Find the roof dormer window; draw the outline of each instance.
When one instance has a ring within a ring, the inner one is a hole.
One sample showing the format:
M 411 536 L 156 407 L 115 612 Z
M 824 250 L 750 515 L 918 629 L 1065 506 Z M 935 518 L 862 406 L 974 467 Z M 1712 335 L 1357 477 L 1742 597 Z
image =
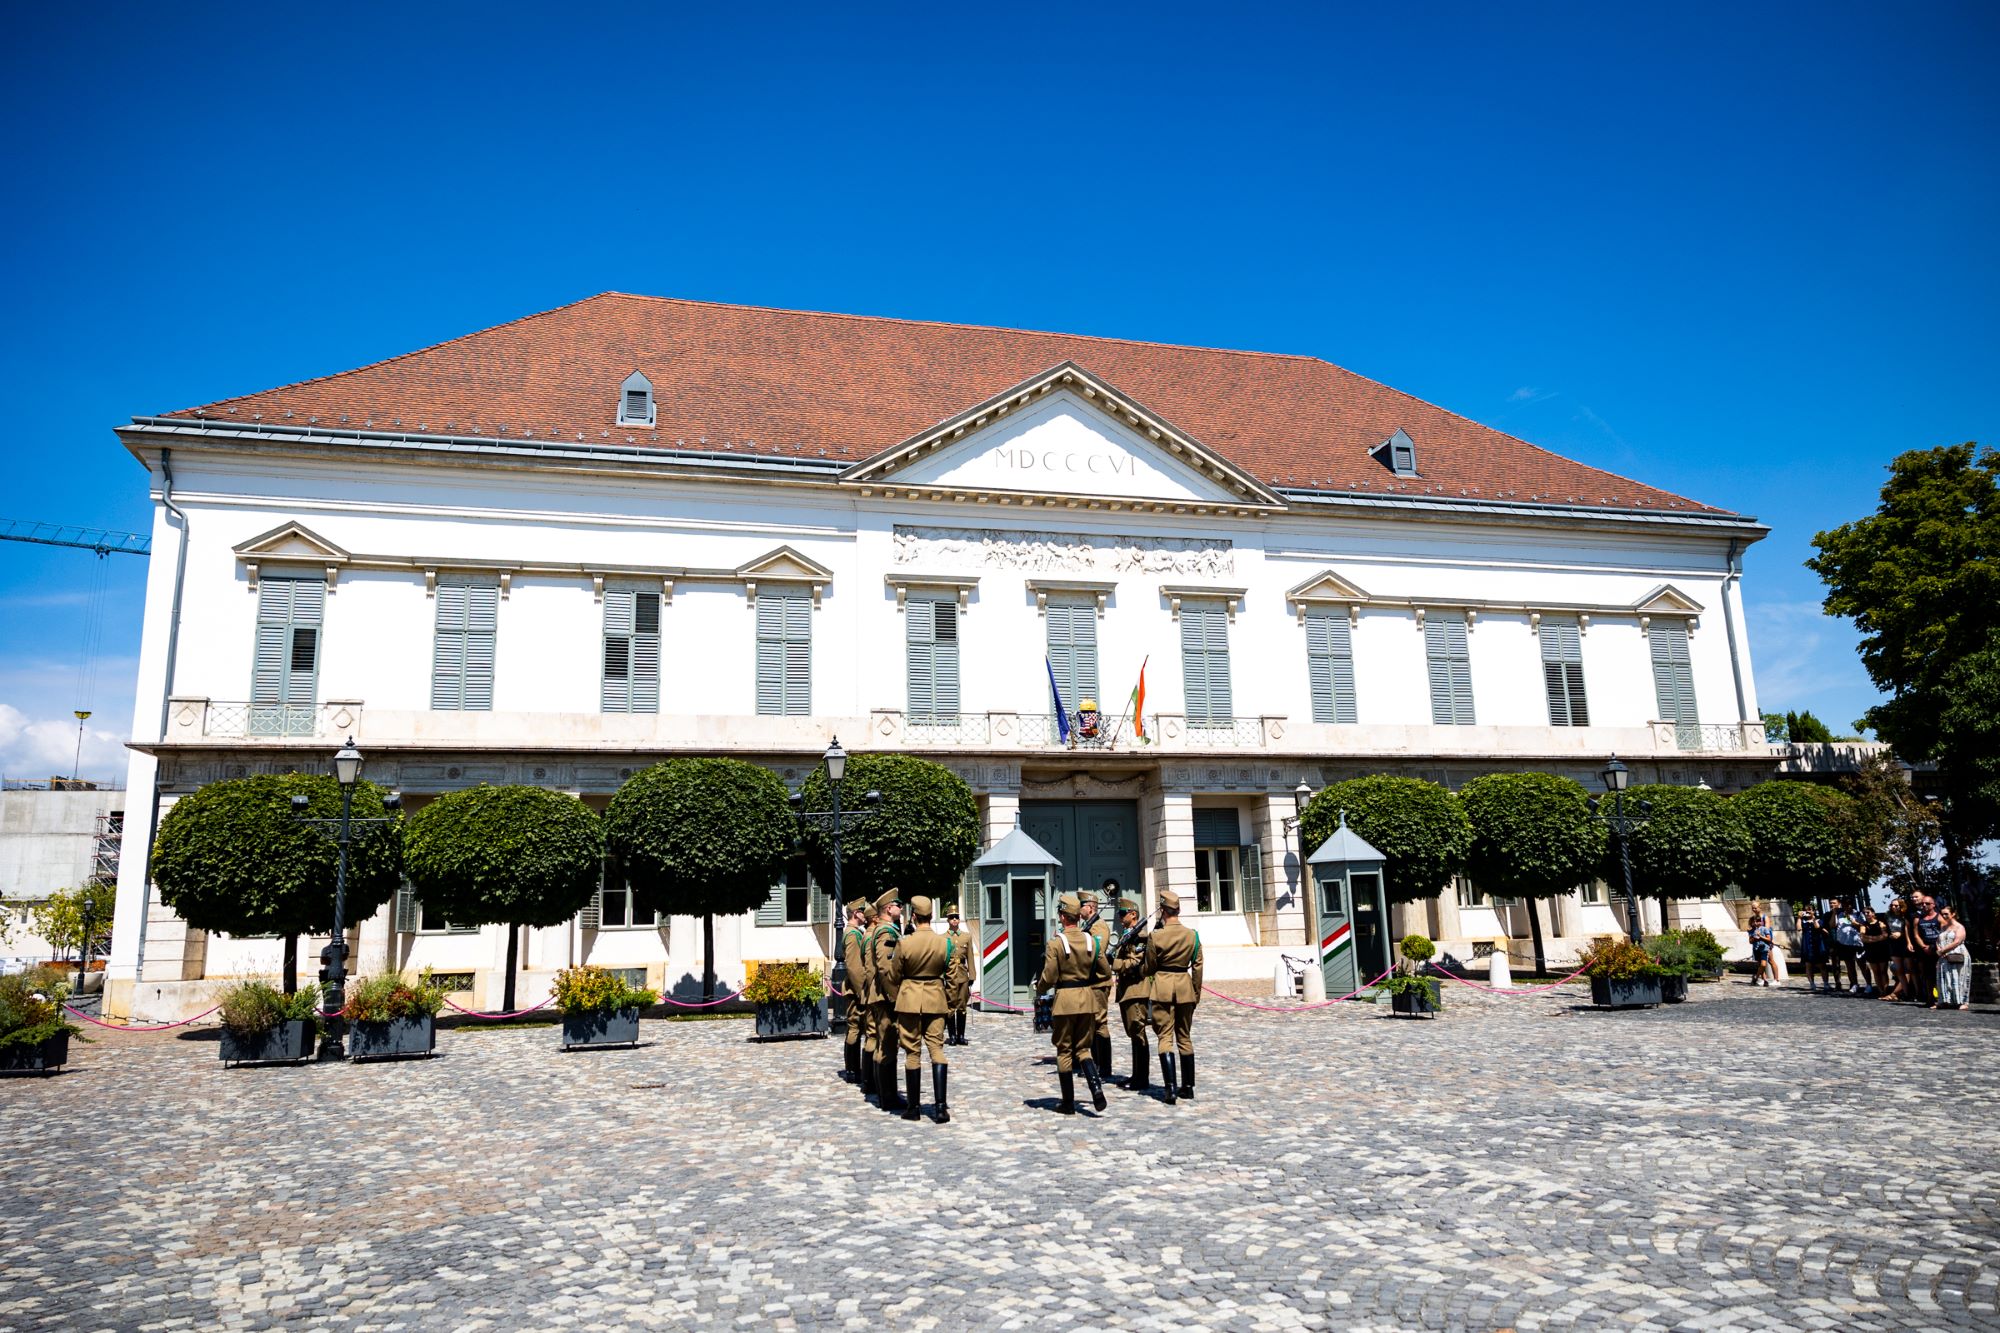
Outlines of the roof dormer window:
M 617 425 L 653 426 L 656 420 L 651 381 L 642 373 L 635 371 L 622 383 Z
M 1370 452 L 1396 475 L 1413 477 L 1418 475 L 1414 443 L 1404 430 L 1400 429 Z

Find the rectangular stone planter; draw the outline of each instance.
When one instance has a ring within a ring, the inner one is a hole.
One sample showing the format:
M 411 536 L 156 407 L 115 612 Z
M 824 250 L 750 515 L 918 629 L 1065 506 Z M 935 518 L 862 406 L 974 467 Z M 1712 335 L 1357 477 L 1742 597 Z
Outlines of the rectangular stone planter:
M 264 1033 L 239 1036 L 224 1028 L 221 1033 L 219 1056 L 226 1065 L 256 1063 L 295 1062 L 304 1060 L 312 1056 L 314 1029 L 310 1020 L 287 1020 Z
M 640 1009 L 636 1006 L 615 1010 L 562 1014 L 561 1045 L 563 1050 L 585 1047 L 636 1045 L 639 1037 Z
M 757 1006 L 755 1017 L 756 1034 L 759 1039 L 770 1039 L 819 1035 L 824 1036 L 826 1032 L 823 1006 L 817 1002 L 789 1001 Z
M 1669 976 L 1659 979 L 1662 1003 L 1675 1004 L 1686 1002 L 1688 995 L 1689 978 L 1684 976 Z
M 35 1045 L 17 1045 L 0 1048 L 0 1072 L 50 1072 L 66 1064 L 70 1037 L 69 1032 L 61 1032 Z
M 383 1022 L 352 1022 L 348 1031 L 348 1058 L 355 1061 L 430 1055 L 434 1050 L 435 1028 L 433 1016 L 426 1014 L 414 1018 L 396 1019 Z
M 1613 1008 L 1655 1007 L 1662 1002 L 1660 979 L 1647 977 L 1624 980 L 1591 979 L 1592 1003 L 1600 1007 Z
M 1433 1016 L 1438 1012 L 1427 995 L 1415 993 L 1396 993 L 1391 995 L 1392 1011 L 1395 1015 L 1416 1017 Z

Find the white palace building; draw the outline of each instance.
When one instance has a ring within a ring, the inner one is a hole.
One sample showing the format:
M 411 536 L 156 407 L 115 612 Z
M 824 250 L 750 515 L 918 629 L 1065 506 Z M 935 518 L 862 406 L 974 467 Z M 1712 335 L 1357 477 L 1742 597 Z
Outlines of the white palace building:
M 1063 860 L 1058 887 L 1175 888 L 1209 947 L 1209 977 L 1270 978 L 1280 950 L 1310 956 L 1294 816 L 1297 788 L 1382 772 L 1460 784 L 1483 773 L 1539 768 L 1591 786 L 1613 752 L 1647 780 L 1737 790 L 1775 771 L 1758 713 L 1739 589 L 1742 553 L 1767 531 L 1752 519 L 1581 465 L 1324 362 L 1300 357 L 667 300 L 611 293 L 341 374 L 133 422 L 118 434 L 148 473 L 156 514 L 129 782 L 128 828 L 148 832 L 175 798 L 217 778 L 327 766 L 352 735 L 374 779 L 408 803 L 480 782 L 545 784 L 602 806 L 630 773 L 670 755 L 738 755 L 799 784 L 827 746 L 916 752 L 950 766 L 978 793 L 989 846 L 1019 824 Z M 277 971 L 280 943 L 190 931 L 150 891 L 147 836 L 131 838 L 122 865 L 108 1011 L 161 1018 L 205 1009 L 217 977 Z M 569 926 L 527 932 L 522 994 L 537 999 L 554 969 L 584 961 L 633 970 L 679 994 L 701 974 L 699 922 L 643 918 L 611 883 Z M 504 929 L 459 930 L 406 894 L 356 929 L 355 970 L 433 966 L 489 1005 L 498 999 Z M 718 973 L 822 952 L 821 903 L 800 872 L 758 912 L 717 925 Z M 1423 930 L 1463 957 L 1528 932 L 1525 911 L 1464 884 L 1433 902 L 1396 909 L 1395 930 Z M 1559 957 L 1622 919 L 1599 884 L 1556 902 L 1544 923 Z M 1102 705 L 1098 735 L 1063 738 L 1052 693 Z M 1689 904 L 1690 915 L 1733 927 L 1722 906 Z M 1143 712 L 1125 715 L 1144 664 Z

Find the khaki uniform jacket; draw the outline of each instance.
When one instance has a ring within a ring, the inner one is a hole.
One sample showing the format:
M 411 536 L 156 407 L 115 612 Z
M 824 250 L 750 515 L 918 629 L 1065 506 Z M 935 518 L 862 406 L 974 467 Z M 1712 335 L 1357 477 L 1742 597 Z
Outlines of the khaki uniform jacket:
M 1096 1005 L 1090 989 L 1110 975 L 1108 961 L 1104 958 L 1102 947 L 1079 929 L 1067 926 L 1049 940 L 1037 986 L 1040 991 L 1055 990 L 1051 1016 L 1095 1015 Z
M 1152 981 L 1150 1000 L 1163 1003 L 1198 1004 L 1202 987 L 1203 963 L 1198 934 L 1171 917 L 1148 938 L 1141 972 Z
M 877 925 L 870 934 L 867 943 L 867 955 L 872 986 L 871 1003 L 895 1006 L 897 995 L 897 982 L 890 968 L 901 939 L 901 929 L 893 924 L 883 923 Z
M 1116 939 L 1116 933 L 1101 912 L 1089 929 L 1088 934 L 1099 941 L 1099 952 L 1108 962 Z M 1094 988 L 1105 993 L 1099 997 L 1100 1003 L 1108 1002 L 1110 988 L 1112 984 L 1112 977 L 1108 975 Z
M 950 1010 L 967 1008 L 977 971 L 977 952 L 972 932 L 962 929 L 947 933 L 946 938 L 952 942 L 951 972 L 947 977 L 947 999 Z
M 1116 999 L 1121 1004 L 1146 1001 L 1152 997 L 1152 979 L 1143 972 L 1146 936 L 1136 936 L 1110 963 L 1117 982 Z
M 865 1005 L 873 1002 L 873 985 L 868 966 L 865 928 L 848 928 L 843 935 L 843 959 L 846 972 L 846 986 L 850 1002 Z
M 945 981 L 948 972 L 956 973 L 957 950 L 948 937 L 922 925 L 900 942 L 889 958 L 888 973 L 895 996 L 895 1009 L 898 1014 L 942 1015 L 948 1012 Z

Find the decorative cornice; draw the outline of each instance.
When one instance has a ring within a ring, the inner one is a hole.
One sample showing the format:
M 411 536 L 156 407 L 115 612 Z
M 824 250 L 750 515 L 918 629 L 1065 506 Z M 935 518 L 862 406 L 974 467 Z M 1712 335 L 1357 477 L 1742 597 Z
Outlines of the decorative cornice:
M 1117 585 L 1113 582 L 1053 579 L 1030 579 L 1025 581 L 1026 588 L 1035 596 L 1038 613 L 1045 616 L 1049 595 L 1071 594 L 1090 597 L 1094 602 L 1097 616 L 1100 620 L 1105 613 L 1108 597 L 1114 593 Z
M 1224 601 L 1227 619 L 1233 623 L 1236 613 L 1247 594 L 1247 589 L 1175 585 L 1162 585 L 1158 591 L 1169 601 L 1172 620 L 1179 621 L 1183 601 Z
M 954 591 L 960 608 L 964 609 L 968 606 L 970 593 L 980 584 L 978 576 L 936 575 L 910 575 L 888 574 L 884 576 L 885 585 L 895 591 L 898 610 L 905 609 L 909 590 L 914 589 L 946 589 Z

